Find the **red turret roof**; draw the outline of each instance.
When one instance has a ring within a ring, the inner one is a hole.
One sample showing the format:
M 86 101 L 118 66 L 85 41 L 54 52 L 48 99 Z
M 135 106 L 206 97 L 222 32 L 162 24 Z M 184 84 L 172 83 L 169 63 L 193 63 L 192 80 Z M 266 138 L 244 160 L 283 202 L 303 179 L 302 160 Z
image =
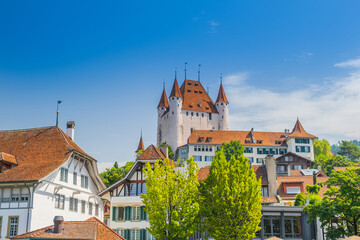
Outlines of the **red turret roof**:
M 226 97 L 224 89 L 222 83 L 221 84 L 219 90 L 218 96 L 216 102 L 222 102 L 229 103 Z
M 169 103 L 167 97 L 165 89 L 163 89 L 163 91 L 160 101 L 158 105 L 158 109 L 160 107 L 165 107 L 165 108 L 169 107 Z
M 299 120 L 298 118 L 291 134 L 289 134 L 289 137 L 304 137 L 313 138 L 317 138 L 317 137 L 306 132 Z
M 144 146 L 142 137 L 141 135 L 140 139 L 137 150 L 136 149 L 136 153 L 142 150 L 144 150 Z
M 171 97 L 178 97 L 182 98 L 182 95 L 180 91 L 178 83 L 176 77 L 174 81 L 174 82 L 170 96 Z
M 154 145 L 150 145 L 137 159 L 138 160 L 152 160 L 165 159 L 165 157 L 161 151 L 155 146 Z

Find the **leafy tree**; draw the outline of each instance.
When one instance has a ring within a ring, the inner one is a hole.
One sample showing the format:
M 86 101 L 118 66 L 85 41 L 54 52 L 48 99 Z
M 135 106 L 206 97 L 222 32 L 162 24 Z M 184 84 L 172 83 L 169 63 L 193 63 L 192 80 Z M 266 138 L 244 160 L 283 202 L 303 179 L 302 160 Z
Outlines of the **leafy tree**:
M 204 223 L 204 228 L 210 236 L 218 240 L 233 239 L 250 239 L 254 237 L 256 232 L 260 230 L 259 224 L 261 219 L 261 203 L 262 199 L 261 194 L 261 179 L 257 180 L 256 176 L 247 159 L 241 155 L 236 158 L 233 154 L 228 162 L 223 148 L 216 152 L 216 154 L 212 162 L 209 175 L 205 181 L 201 189 L 202 197 L 202 215 Z
M 136 151 L 136 157 L 138 158 L 145 150 L 146 149 L 141 149 L 143 150 L 139 150 L 137 153 Z
M 236 160 L 237 159 L 244 154 L 244 148 L 240 141 L 233 140 L 229 142 L 231 143 L 222 143 L 221 149 L 222 149 L 225 155 L 227 161 L 230 161 L 231 157 L 234 156 Z
M 359 160 L 360 156 L 360 149 L 355 143 L 348 141 L 342 141 L 339 147 L 339 149 L 338 154 L 341 155 L 348 157 L 351 161 L 355 161 Z
M 327 158 L 331 157 L 331 147 L 328 141 L 324 139 L 320 140 L 314 140 L 313 144 L 314 150 L 314 156 L 316 160 L 320 155 L 321 155 Z
M 354 164 L 351 160 L 344 156 L 339 155 L 331 156 L 330 158 L 326 158 L 322 155 L 321 155 L 315 160 L 315 164 L 321 166 L 322 171 L 329 176 L 334 168 L 335 167 L 349 167 L 354 165 Z
M 166 158 L 163 162 L 155 161 L 154 170 L 148 162 L 144 171 L 147 187 L 147 194 L 142 194 L 141 198 L 145 204 L 145 211 L 149 214 L 150 231 L 153 236 L 160 240 L 184 240 L 193 235 L 197 226 L 200 207 L 199 200 L 199 183 L 197 177 L 198 169 L 197 165 L 192 158 L 187 161 L 185 170 L 175 170 L 175 164 L 170 160 Z
M 172 149 L 170 145 L 166 143 L 168 142 L 165 141 L 163 142 L 159 145 L 159 149 L 162 145 L 163 146 L 167 145 L 168 149 L 168 152 L 169 158 L 172 158 L 174 154 Z
M 124 165 L 126 166 L 119 167 L 117 162 L 115 162 L 113 167 L 112 168 L 108 168 L 103 172 L 99 174 L 102 179 L 104 183 L 107 187 L 111 185 L 125 177 L 125 176 L 131 168 L 134 163 L 135 162 L 128 162 Z
M 317 216 L 320 218 L 321 226 L 327 228 L 326 234 L 327 238 L 333 240 L 359 234 L 360 227 L 360 169 L 348 169 L 345 171 L 333 171 L 330 177 L 326 183 L 328 188 L 323 199 L 321 201 L 317 201 L 309 205 L 305 208 L 309 215 L 311 220 L 315 220 Z
M 301 192 L 302 193 L 298 193 L 295 198 L 295 202 L 294 205 L 297 206 L 305 206 L 306 204 L 306 200 L 309 200 L 309 203 L 312 204 L 316 202 L 321 200 L 321 198 L 319 195 L 319 193 L 321 189 L 320 185 L 316 184 L 312 185 L 307 185 L 306 188 L 307 193 L 306 194 Z

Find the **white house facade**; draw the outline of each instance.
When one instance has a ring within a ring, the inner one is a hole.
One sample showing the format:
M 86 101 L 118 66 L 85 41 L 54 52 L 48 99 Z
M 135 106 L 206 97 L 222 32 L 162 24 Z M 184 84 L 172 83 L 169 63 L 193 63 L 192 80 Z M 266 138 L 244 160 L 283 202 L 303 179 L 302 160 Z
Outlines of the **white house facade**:
M 59 127 L 45 127 L 41 128 L 18 130 L 0 131 L 0 233 L 1 239 L 7 239 L 14 236 L 53 224 L 54 216 L 61 216 L 70 221 L 87 219 L 94 216 L 102 220 L 104 203 L 97 194 L 105 188 L 98 174 L 96 160 L 89 156 L 77 145 Z M 68 129 L 72 137 L 74 132 Z

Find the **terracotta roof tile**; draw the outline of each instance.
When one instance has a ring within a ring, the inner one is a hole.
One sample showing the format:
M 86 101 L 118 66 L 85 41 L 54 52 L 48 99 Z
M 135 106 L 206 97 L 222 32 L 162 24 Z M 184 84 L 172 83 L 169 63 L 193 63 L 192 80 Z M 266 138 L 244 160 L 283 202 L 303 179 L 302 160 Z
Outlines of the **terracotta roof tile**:
M 110 239 L 117 240 L 126 240 L 111 229 L 98 219 L 93 217 L 85 221 L 64 221 L 64 228 L 62 234 L 56 234 L 52 233 L 54 226 L 50 226 L 30 232 L 19 235 L 12 238 L 13 239 L 76 239 L 99 240 L 106 240 Z
M 290 136 L 288 137 L 304 137 L 313 138 L 317 138 L 317 137 L 306 132 L 299 120 L 298 118 L 293 129 L 292 133 L 288 135 Z
M 177 97 L 182 98 L 182 95 L 180 91 L 178 83 L 176 78 L 175 78 L 174 82 L 170 96 L 171 97 Z
M 354 166 L 352 167 L 334 167 L 334 170 L 337 171 L 346 171 L 348 169 L 355 169 L 360 168 L 358 166 Z
M 142 150 L 144 150 L 144 146 L 142 137 L 141 135 L 140 139 L 137 150 L 136 149 L 136 153 Z
M 222 84 L 221 82 L 220 86 L 217 99 L 216 102 L 216 103 L 218 102 L 222 102 L 229 103 L 226 97 L 224 89 Z
M 183 102 L 182 109 L 185 110 L 212 113 L 218 113 L 214 103 L 199 81 L 191 80 L 185 80 L 180 88 L 181 94 L 183 97 Z
M 216 144 L 221 145 L 223 142 L 228 143 L 232 140 L 238 140 L 241 144 L 245 145 L 249 145 L 276 146 L 282 146 L 286 147 L 287 145 L 285 141 L 286 139 L 283 132 L 261 132 L 255 131 L 253 132 L 255 141 L 255 143 L 249 142 L 247 141 L 251 141 L 251 131 L 229 131 L 219 130 L 215 131 L 211 130 L 195 130 L 190 136 L 187 143 L 194 144 Z M 203 137 L 204 141 L 202 142 L 198 140 Z M 211 139 L 211 141 L 205 141 L 206 139 Z
M 360 240 L 360 237 L 358 236 L 352 235 L 354 236 L 347 237 L 349 238 L 345 238 L 342 240 Z
M 0 174 L 0 182 L 31 181 L 40 180 L 61 166 L 70 156 L 74 150 L 91 158 L 79 147 L 58 127 L 41 127 L 43 128 L 38 128 L 18 130 L 0 131 L 0 151 L 15 156 L 18 166 L 10 169 Z
M 139 160 L 152 160 L 165 159 L 165 157 L 163 153 L 155 146 L 152 144 L 136 159 Z
M 273 196 L 275 197 L 262 197 L 262 203 L 277 203 L 280 201 L 276 198 L 278 197 Z
M 163 107 L 168 108 L 169 107 L 169 103 L 167 97 L 165 89 L 164 88 L 158 105 L 158 109 L 159 107 Z

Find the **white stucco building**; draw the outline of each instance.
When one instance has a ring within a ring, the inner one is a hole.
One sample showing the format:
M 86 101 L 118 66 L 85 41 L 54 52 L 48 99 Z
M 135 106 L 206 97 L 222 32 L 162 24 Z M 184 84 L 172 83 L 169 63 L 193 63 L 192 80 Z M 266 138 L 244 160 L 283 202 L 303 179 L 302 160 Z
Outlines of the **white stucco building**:
M 53 224 L 54 216 L 62 216 L 67 220 L 85 220 L 93 216 L 103 220 L 103 200 L 96 194 L 106 188 L 98 174 L 96 160 L 87 154 L 73 141 L 74 135 L 74 122 L 68 123 L 67 136 L 59 127 L 46 127 L 20 130 L 0 131 L 0 237 L 4 239 Z
M 214 103 L 203 87 L 200 81 L 190 80 L 185 80 L 179 89 L 179 87 L 176 77 L 168 100 L 165 89 L 163 90 L 161 98 L 157 108 L 158 112 L 157 137 L 157 145 L 165 141 L 171 146 L 174 151 L 180 146 L 186 144 L 189 137 L 194 130 L 229 130 L 229 112 L 228 107 L 229 103 L 226 97 L 222 84 L 221 84 L 216 102 Z

